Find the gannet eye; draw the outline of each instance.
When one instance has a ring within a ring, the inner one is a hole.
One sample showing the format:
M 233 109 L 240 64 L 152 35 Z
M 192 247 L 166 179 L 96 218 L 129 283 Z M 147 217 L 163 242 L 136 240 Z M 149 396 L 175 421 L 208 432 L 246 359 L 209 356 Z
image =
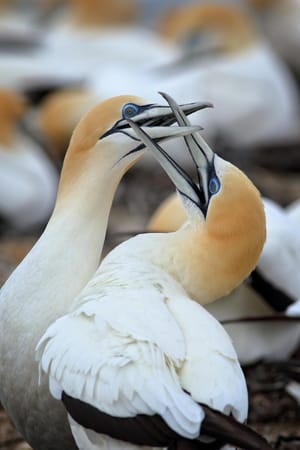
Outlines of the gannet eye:
M 137 105 L 133 103 L 128 103 L 124 105 L 122 109 L 122 114 L 124 119 L 131 118 L 138 114 L 140 110 L 140 107 Z
M 218 178 L 216 177 L 212 177 L 209 182 L 208 187 L 210 194 L 215 194 L 219 191 L 220 187 L 220 182 Z

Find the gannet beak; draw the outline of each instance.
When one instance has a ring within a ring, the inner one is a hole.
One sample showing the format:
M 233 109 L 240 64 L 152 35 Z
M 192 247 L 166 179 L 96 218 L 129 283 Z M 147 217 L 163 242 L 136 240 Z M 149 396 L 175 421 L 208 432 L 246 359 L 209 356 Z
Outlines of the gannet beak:
M 154 155 L 169 177 L 173 182 L 180 194 L 201 209 L 201 193 L 198 187 L 189 176 L 170 156 L 164 149 L 155 142 L 139 124 L 129 119 L 128 122 L 134 131 L 136 135 L 143 143 Z
M 204 196 L 202 206 L 203 210 L 207 210 L 208 205 L 211 194 L 215 192 L 209 192 L 209 182 L 215 170 L 214 163 L 215 154 L 199 133 L 193 133 L 184 137 L 189 151 L 197 168 L 197 172 L 200 189 Z M 190 126 L 190 122 L 182 109 L 170 95 L 161 92 L 160 94 L 165 98 L 173 112 L 179 125 L 182 126 Z
M 115 133 L 123 133 L 135 140 L 140 140 L 132 131 L 128 123 L 128 119 L 142 127 L 151 138 L 157 141 L 179 136 L 183 136 L 192 132 L 199 131 L 202 127 L 196 127 L 192 128 L 190 124 L 186 127 L 175 127 L 171 128 L 171 125 L 175 123 L 176 119 L 172 110 L 169 106 L 163 106 L 154 104 L 150 104 L 141 106 L 133 104 L 128 104 L 124 106 L 129 106 L 130 115 L 127 115 L 123 110 L 123 117 L 114 124 L 106 133 L 102 135 L 100 139 L 107 137 Z M 181 105 L 182 110 L 188 115 L 205 108 L 213 106 L 209 103 L 205 102 L 195 102 Z M 144 143 L 132 150 L 137 151 L 144 148 Z

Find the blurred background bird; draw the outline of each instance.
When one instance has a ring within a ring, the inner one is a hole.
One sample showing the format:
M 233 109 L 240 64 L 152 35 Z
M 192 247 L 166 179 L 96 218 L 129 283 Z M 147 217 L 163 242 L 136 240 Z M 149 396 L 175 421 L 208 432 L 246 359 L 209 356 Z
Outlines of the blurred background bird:
M 25 113 L 26 106 L 24 98 L 15 92 L 0 88 L 0 185 L 2 193 L 0 199 L 0 216 L 7 225 L 19 231 L 31 231 L 42 226 L 49 217 L 54 205 L 58 180 L 58 174 L 55 168 L 42 148 L 41 148 L 23 132 L 18 129 L 18 121 Z

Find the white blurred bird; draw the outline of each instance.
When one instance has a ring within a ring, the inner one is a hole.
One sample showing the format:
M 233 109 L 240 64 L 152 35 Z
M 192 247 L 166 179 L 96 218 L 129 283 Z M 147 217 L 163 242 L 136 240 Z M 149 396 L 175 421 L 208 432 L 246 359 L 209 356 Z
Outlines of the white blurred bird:
M 283 0 L 285 1 L 275 0 L 264 1 L 256 0 L 247 0 L 253 6 L 258 18 L 261 23 L 261 29 L 265 34 L 273 47 L 288 64 L 298 73 L 300 72 L 299 52 L 300 48 L 300 31 L 299 27 L 300 13 L 300 0 Z
M 25 99 L 12 91 L 0 88 L 0 188 L 1 192 L 0 201 L 0 215 L 9 226 L 20 231 L 28 231 L 44 225 L 49 217 L 54 205 L 58 180 L 57 172 L 45 153 L 27 136 L 17 128 L 17 122 L 24 113 L 25 107 Z
M 178 85 L 185 83 L 187 99 L 193 90 L 199 97 L 213 103 L 217 111 L 215 119 L 207 115 L 207 125 L 211 124 L 235 146 L 251 147 L 258 144 L 286 139 L 288 137 L 299 136 L 299 97 L 296 85 L 289 72 L 257 30 L 251 16 L 237 6 L 204 2 L 199 5 L 182 6 L 170 11 L 161 25 L 161 34 L 167 38 L 186 45 L 189 49 L 192 62 L 188 71 L 188 60 L 182 59 L 182 69 L 178 76 Z M 205 117 L 202 125 L 206 127 Z M 171 93 L 171 86 L 167 86 Z
M 101 77 L 101 71 L 111 64 L 116 64 L 120 67 L 135 66 L 145 68 L 154 63 L 161 64 L 165 61 L 172 50 L 172 45 L 164 42 L 154 31 L 138 25 L 135 20 L 139 13 L 138 3 L 134 1 L 123 2 L 116 0 L 108 3 L 103 0 L 69 0 L 66 14 L 48 30 L 45 41 L 48 58 L 58 60 L 65 64 L 69 61 L 71 65 L 75 64 L 78 72 L 88 80 L 93 73 Z

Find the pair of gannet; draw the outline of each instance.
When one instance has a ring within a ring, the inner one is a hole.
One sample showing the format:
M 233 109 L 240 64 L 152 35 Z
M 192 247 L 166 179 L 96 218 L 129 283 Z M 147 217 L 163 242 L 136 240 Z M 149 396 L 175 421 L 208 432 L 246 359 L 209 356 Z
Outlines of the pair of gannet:
M 3 287 L 0 298 L 1 333 L 0 346 L 0 400 L 24 437 L 36 450 L 76 448 L 67 421 L 67 412 L 75 440 L 80 449 L 134 449 L 141 445 L 151 447 L 190 448 L 196 445 L 185 439 L 202 439 L 202 433 L 254 449 L 269 449 L 268 445 L 256 435 L 209 407 L 234 416 L 239 421 L 245 421 L 248 405 L 246 385 L 231 341 L 220 324 L 201 306 L 235 287 L 255 266 L 265 239 L 265 219 L 259 194 L 247 177 L 235 167 L 215 155 L 196 132 L 186 140 L 197 168 L 200 184 L 199 188 L 157 143 L 161 138 L 183 135 L 195 131 L 188 123 L 183 112 L 191 113 L 201 108 L 203 104 L 188 104 L 180 108 L 167 96 L 172 108 L 155 105 L 136 97 L 122 96 L 106 101 L 92 109 L 76 127 L 64 162 L 55 209 L 43 235 Z M 189 225 L 176 233 L 136 237 L 116 249 L 105 259 L 96 273 L 113 195 L 122 176 L 141 155 L 145 145 L 154 153 L 177 187 L 190 219 Z M 40 364 L 40 385 L 38 378 L 38 364 L 34 359 L 37 345 Z M 181 128 L 169 127 L 175 120 L 174 113 Z M 227 419 L 231 425 L 229 436 Z
M 1 193 L 0 200 L 0 217 L 6 221 L 8 225 L 20 231 L 24 231 L 41 226 L 47 221 L 54 206 L 58 180 L 58 174 L 46 155 L 29 137 L 17 129 L 17 122 L 24 113 L 25 107 L 25 100 L 15 92 L 0 88 L 0 189 Z
M 271 317 L 278 313 L 284 313 L 290 316 L 299 315 L 300 285 L 299 271 L 300 263 L 300 241 L 299 228 L 293 216 L 297 217 L 297 209 L 296 205 L 288 212 L 271 200 L 264 198 L 263 200 L 266 217 L 267 238 L 256 269 L 251 276 L 251 283 L 244 283 L 227 296 L 207 307 L 210 312 L 219 320 L 227 322 L 225 326 L 233 341 L 241 363 L 245 364 L 254 363 L 261 359 L 284 360 L 288 358 L 299 345 L 300 337 L 300 325 L 296 322 L 282 321 L 252 321 L 248 322 L 243 319 L 267 316 Z M 163 202 L 153 215 L 148 224 L 148 230 L 159 232 L 170 232 L 179 229 L 187 220 L 186 212 L 176 196 L 172 195 Z M 240 323 L 237 319 L 242 319 Z

